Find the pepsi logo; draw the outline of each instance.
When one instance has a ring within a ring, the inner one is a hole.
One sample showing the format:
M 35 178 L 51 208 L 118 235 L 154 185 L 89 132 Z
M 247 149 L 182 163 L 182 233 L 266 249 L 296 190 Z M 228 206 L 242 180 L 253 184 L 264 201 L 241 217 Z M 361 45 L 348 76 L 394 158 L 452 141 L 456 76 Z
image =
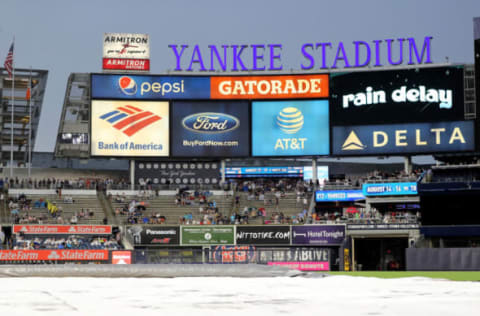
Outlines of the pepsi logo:
M 301 111 L 294 107 L 287 107 L 283 109 L 277 116 L 276 122 L 280 129 L 284 132 L 288 134 L 293 134 L 299 131 L 303 127 L 304 121 L 304 117 Z
M 234 130 L 240 126 L 240 121 L 236 117 L 222 113 L 205 112 L 203 113 L 198 113 L 190 115 L 186 117 L 182 120 L 182 124 L 185 129 L 195 132 L 204 133 L 222 133 Z
M 119 84 L 119 86 L 122 92 L 127 95 L 135 95 L 137 91 L 137 83 L 131 78 L 127 76 L 124 76 L 120 77 L 118 82 Z

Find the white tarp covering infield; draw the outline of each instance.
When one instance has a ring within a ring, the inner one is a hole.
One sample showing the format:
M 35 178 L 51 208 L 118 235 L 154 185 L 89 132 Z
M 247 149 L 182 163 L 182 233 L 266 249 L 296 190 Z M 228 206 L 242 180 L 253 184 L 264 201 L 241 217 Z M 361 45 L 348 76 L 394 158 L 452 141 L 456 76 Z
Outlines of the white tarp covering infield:
M 128 315 L 132 316 L 149 315 L 189 315 L 193 316 L 212 315 L 232 316 L 305 315 L 333 315 L 337 316 L 368 315 L 406 315 L 410 316 L 445 315 L 480 316 L 480 282 L 460 282 L 423 278 L 384 279 L 341 276 L 333 276 L 324 278 L 282 277 L 260 278 L 203 277 L 185 278 L 86 278 L 82 277 L 70 278 L 0 278 L 0 315 L 47 315 L 51 316 L 58 315 Z

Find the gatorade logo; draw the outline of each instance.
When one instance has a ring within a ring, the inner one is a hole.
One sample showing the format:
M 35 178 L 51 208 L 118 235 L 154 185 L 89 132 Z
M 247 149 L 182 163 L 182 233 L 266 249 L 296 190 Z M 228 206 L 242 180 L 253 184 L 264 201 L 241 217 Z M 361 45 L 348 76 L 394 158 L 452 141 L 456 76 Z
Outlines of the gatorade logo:
M 350 133 L 342 146 L 342 150 L 362 150 L 366 148 L 368 146 L 363 145 L 363 144 L 358 137 L 354 131 L 352 130 Z
M 137 84 L 131 77 L 125 76 L 121 76 L 123 77 L 120 77 L 118 82 L 119 84 L 119 86 L 122 92 L 127 95 L 135 95 L 137 91 Z
M 149 111 L 145 111 L 137 107 L 126 105 L 115 108 L 116 110 L 107 113 L 100 116 L 99 118 L 108 122 L 112 124 L 114 128 L 122 131 L 125 135 L 130 136 L 135 134 L 144 128 L 161 119 L 161 117 Z

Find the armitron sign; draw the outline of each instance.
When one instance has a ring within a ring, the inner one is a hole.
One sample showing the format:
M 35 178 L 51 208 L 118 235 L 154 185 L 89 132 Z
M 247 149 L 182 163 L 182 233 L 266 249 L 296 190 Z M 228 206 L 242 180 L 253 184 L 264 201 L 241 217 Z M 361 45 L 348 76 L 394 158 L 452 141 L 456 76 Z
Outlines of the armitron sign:
M 150 68 L 150 63 L 149 59 L 150 57 L 149 36 L 145 34 L 113 33 L 105 33 L 103 41 L 103 69 L 126 70 L 143 70 L 148 71 Z

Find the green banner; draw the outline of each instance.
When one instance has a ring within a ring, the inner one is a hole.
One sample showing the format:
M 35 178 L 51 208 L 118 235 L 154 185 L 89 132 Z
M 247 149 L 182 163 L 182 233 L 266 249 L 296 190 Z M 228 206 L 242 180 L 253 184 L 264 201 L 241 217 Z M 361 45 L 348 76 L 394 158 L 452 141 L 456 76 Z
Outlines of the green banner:
M 234 226 L 182 226 L 181 229 L 182 234 L 181 237 L 181 245 L 234 245 Z

